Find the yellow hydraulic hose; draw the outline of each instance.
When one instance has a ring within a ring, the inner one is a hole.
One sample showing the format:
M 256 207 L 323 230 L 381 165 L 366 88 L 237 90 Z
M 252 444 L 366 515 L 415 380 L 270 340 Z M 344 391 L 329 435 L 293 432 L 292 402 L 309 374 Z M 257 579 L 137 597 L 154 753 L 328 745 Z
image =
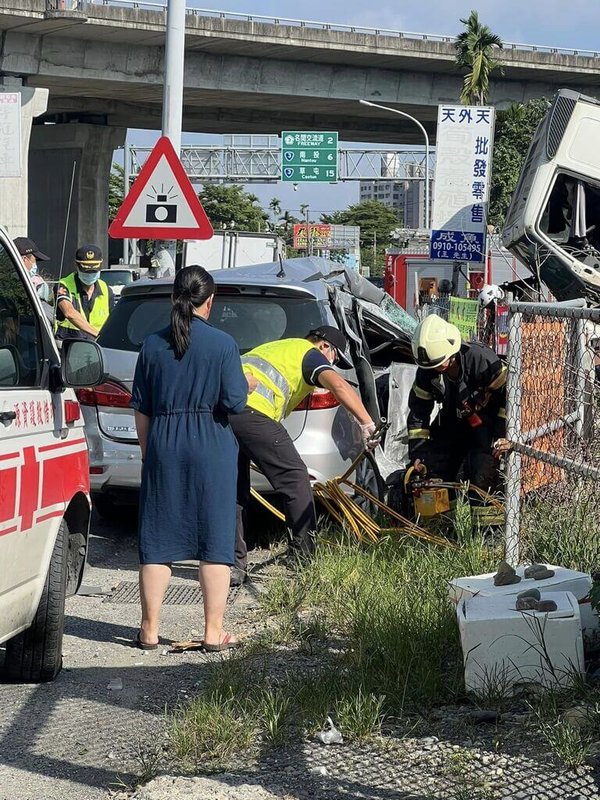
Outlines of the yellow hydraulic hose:
M 349 528 L 359 541 L 366 543 L 376 543 L 381 536 L 400 532 L 440 546 L 456 547 L 454 543 L 441 536 L 431 533 L 393 510 L 368 491 L 348 479 L 365 455 L 364 451 L 354 461 L 343 475 L 323 483 L 318 482 L 313 485 L 313 492 L 338 523 Z M 388 527 L 383 527 L 347 494 L 342 490 L 342 485 L 346 485 L 378 508 L 396 524 Z M 285 521 L 284 515 L 253 488 L 251 495 L 279 519 Z

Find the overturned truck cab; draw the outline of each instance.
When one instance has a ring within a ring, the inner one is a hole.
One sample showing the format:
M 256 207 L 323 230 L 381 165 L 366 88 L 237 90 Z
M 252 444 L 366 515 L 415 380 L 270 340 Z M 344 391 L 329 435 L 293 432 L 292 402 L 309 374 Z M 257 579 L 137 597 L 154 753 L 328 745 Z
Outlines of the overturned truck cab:
M 600 101 L 563 88 L 557 94 L 552 105 L 540 123 L 533 138 L 508 211 L 502 237 L 503 243 L 560 301 L 584 297 L 593 305 L 600 305 L 600 146 Z

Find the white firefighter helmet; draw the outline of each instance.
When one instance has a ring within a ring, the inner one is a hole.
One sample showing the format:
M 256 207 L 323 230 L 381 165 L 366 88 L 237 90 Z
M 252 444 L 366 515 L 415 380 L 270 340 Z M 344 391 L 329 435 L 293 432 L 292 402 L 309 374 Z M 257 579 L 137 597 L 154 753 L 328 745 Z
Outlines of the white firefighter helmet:
M 486 307 L 495 301 L 502 301 L 504 298 L 504 292 L 498 285 L 490 284 L 485 284 L 481 290 L 478 297 L 480 302 L 484 308 Z
M 430 314 L 415 329 L 412 339 L 412 349 L 415 360 L 420 367 L 427 369 L 432 369 L 440 365 L 452 356 L 459 352 L 462 343 L 459 328 L 434 314 Z

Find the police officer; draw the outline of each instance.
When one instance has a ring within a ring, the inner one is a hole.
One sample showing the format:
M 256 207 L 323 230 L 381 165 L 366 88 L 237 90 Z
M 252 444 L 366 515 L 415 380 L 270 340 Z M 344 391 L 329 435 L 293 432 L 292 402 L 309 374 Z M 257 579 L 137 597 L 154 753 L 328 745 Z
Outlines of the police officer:
M 317 387 L 328 389 L 355 418 L 360 426 L 363 441 L 367 446 L 376 426 L 356 392 L 333 368 L 334 363 L 353 366 L 345 355 L 347 344 L 344 336 L 336 327 L 324 325 L 311 331 L 304 339 L 289 338 L 264 344 L 255 348 L 241 358 L 251 391 L 244 411 L 228 418 L 240 446 L 238 469 L 237 526 L 235 562 L 231 580 L 233 586 L 244 581 L 247 562 L 247 550 L 244 535 L 246 509 L 250 495 L 250 461 L 257 465 L 283 499 L 290 550 L 295 555 L 308 558 L 315 549 L 316 514 L 310 481 L 306 467 L 281 421 L 287 416 Z
M 418 368 L 409 396 L 408 433 L 410 458 L 417 470 L 422 470 L 424 464 L 429 475 L 455 482 L 462 466 L 465 480 L 485 491 L 495 491 L 499 482 L 497 457 L 506 450 L 505 421 L 506 367 L 490 348 L 477 342 L 463 343 L 458 327 L 432 314 L 417 326 L 412 339 L 412 349 Z M 494 511 L 484 504 L 475 492 L 469 496 L 473 514 L 486 524 L 499 524 L 500 520 L 494 518 Z M 442 406 L 432 423 L 431 418 L 436 402 Z
M 51 325 L 54 323 L 54 311 L 51 303 L 51 295 L 49 285 L 38 272 L 38 261 L 46 262 L 50 261 L 50 257 L 41 251 L 32 239 L 25 237 L 18 237 L 13 240 L 34 287 L 42 303 L 42 308 Z
M 82 245 L 75 253 L 75 271 L 61 280 L 57 288 L 57 339 L 75 338 L 94 339 L 99 333 L 114 305 L 114 296 L 109 286 L 99 278 L 103 260 L 102 253 L 98 245 Z
M 38 274 L 38 261 L 50 261 L 50 257 L 41 251 L 33 240 L 26 237 L 18 237 L 13 240 L 19 253 L 38 294 L 43 301 L 49 302 L 50 293 L 48 285 L 44 279 Z

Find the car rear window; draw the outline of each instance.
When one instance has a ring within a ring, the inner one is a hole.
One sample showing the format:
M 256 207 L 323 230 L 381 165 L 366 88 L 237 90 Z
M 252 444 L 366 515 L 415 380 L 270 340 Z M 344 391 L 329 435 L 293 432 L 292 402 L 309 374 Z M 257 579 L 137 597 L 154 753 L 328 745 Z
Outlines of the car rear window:
M 109 286 L 122 285 L 127 285 L 133 282 L 133 276 L 131 272 L 127 270 L 101 270 L 101 279 L 105 281 Z
M 230 334 L 236 341 L 242 354 L 265 342 L 292 337 L 304 337 L 311 328 L 317 327 L 323 322 L 318 302 L 311 298 L 285 297 L 215 296 L 209 322 L 214 326 Z M 171 305 L 170 297 L 141 295 L 122 298 L 109 317 L 98 338 L 98 344 L 107 348 L 138 352 L 145 337 L 169 325 Z

